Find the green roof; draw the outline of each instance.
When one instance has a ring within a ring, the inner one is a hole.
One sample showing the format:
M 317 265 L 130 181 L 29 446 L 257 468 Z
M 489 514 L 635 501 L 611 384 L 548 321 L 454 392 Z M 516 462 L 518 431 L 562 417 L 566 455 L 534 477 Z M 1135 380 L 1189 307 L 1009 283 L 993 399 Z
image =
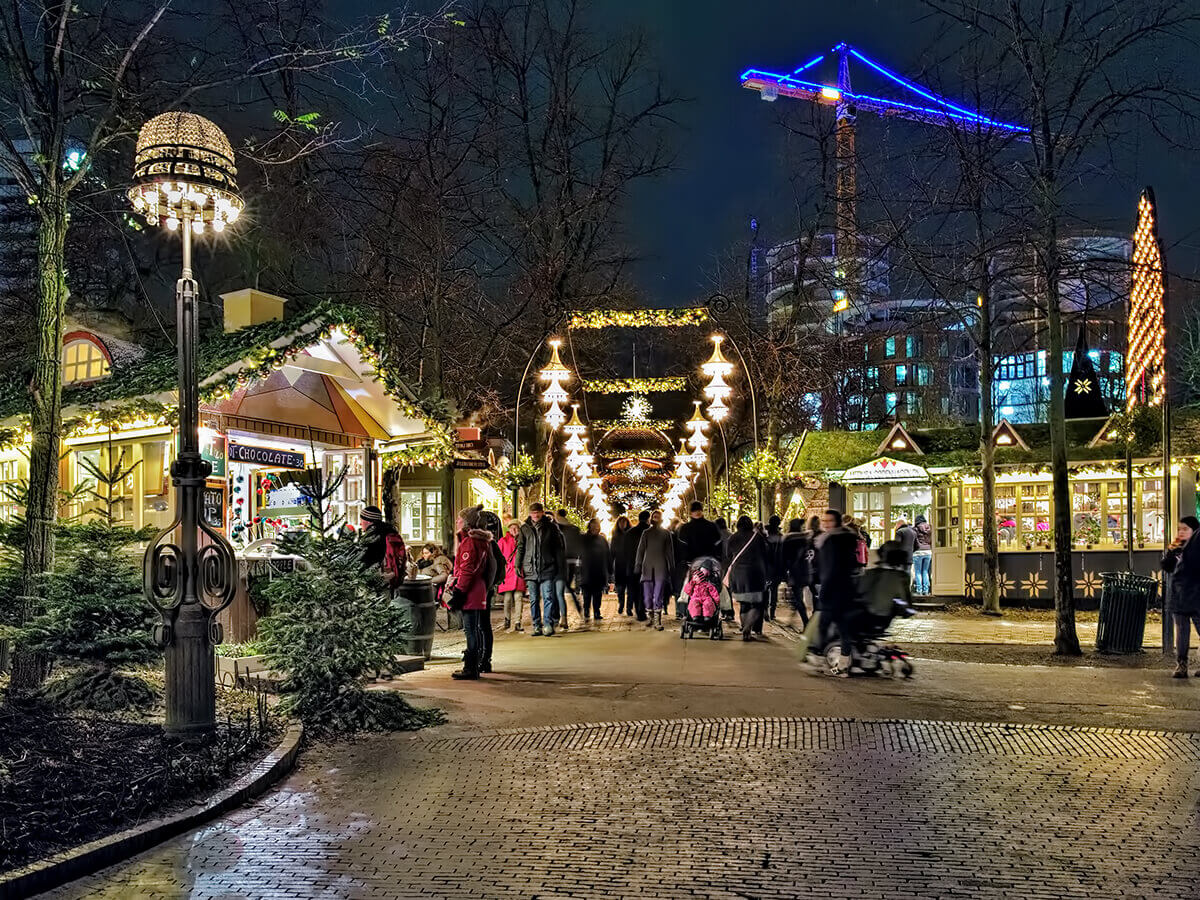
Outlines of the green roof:
M 791 471 L 812 473 L 844 471 L 882 456 L 931 468 L 979 466 L 979 428 L 976 424 L 958 427 L 908 430 L 910 437 L 923 452 L 876 452 L 890 429 L 884 428 L 868 431 L 818 431 L 807 434 Z M 1123 445 L 1105 442 L 1092 447 L 1088 446 L 1104 425 L 1105 419 L 1080 419 L 1067 421 L 1068 459 L 1073 462 L 1123 459 Z M 1000 465 L 1012 465 L 1046 463 L 1050 461 L 1050 429 L 1047 423 L 1012 425 L 1030 449 L 996 448 L 996 462 Z M 1189 453 L 1200 444 L 1200 411 L 1185 410 L 1175 414 L 1172 423 L 1173 445 L 1179 454 Z M 1153 428 L 1157 415 L 1155 411 L 1148 411 L 1142 417 L 1150 429 L 1135 439 L 1135 457 L 1146 458 L 1161 452 L 1160 428 Z
M 301 315 L 245 327 L 233 332 L 211 331 L 198 341 L 196 361 L 203 394 L 220 386 L 217 382 L 205 386 L 204 381 L 231 367 L 231 371 L 220 382 L 236 379 L 239 375 L 248 378 L 264 375 L 277 365 L 281 356 L 310 345 L 325 328 L 343 327 L 362 336 L 376 354 L 381 354 L 377 328 L 371 313 L 343 304 L 321 303 Z M 177 391 L 177 348 L 167 346 L 155 349 L 142 359 L 118 361 L 109 377 L 90 384 L 63 387 L 63 406 L 91 408 Z M 0 383 L 0 420 L 28 412 L 24 375 L 18 375 Z M 383 368 L 378 374 L 390 395 L 406 403 L 410 394 L 397 378 Z M 425 409 L 423 413 L 443 422 L 449 420 L 446 411 Z

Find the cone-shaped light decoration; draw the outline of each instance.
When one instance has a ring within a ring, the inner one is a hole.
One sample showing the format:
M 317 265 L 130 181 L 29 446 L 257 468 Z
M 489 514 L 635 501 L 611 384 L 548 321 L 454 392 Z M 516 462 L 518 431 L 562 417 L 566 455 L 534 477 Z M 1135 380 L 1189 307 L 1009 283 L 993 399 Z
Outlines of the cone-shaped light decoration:
M 709 425 L 701 411 L 701 401 L 694 401 L 695 410 L 693 415 L 686 425 L 690 433 L 687 443 L 696 451 L 705 449 L 708 445 L 708 439 L 705 433 Z
M 714 400 L 706 407 L 706 412 L 710 420 L 718 423 L 724 420 L 728 416 L 729 410 L 722 400 Z
M 721 400 L 721 402 L 728 400 L 732 393 L 732 389 L 724 380 L 722 376 L 718 374 L 712 378 L 710 382 L 703 390 L 704 395 L 709 399 L 713 401 Z
M 541 380 L 551 383 L 560 384 L 569 381 L 571 377 L 571 372 L 561 361 L 559 354 L 559 349 L 563 343 L 560 339 L 552 338 L 548 342 L 552 349 L 552 357 L 548 365 L 539 371 Z
M 579 404 L 572 404 L 572 416 L 563 429 L 565 433 L 575 436 L 582 436 L 586 431 L 587 426 L 580 420 L 578 414 Z
M 702 370 L 705 375 L 711 377 L 724 377 L 730 375 L 734 369 L 734 365 L 723 356 L 721 349 L 721 345 L 724 339 L 723 335 L 717 334 L 710 337 L 714 344 L 713 354 L 709 360 L 702 365 Z
M 553 401 L 544 415 L 544 419 L 551 429 L 557 431 L 567 420 L 565 413 L 559 405 L 557 401 Z
M 578 432 L 572 432 L 570 422 L 563 427 L 563 431 L 571 435 L 564 445 L 566 450 L 574 452 L 582 452 L 586 446 L 585 442 Z
M 541 399 L 543 403 L 553 403 L 562 404 L 566 403 L 569 398 L 567 391 L 558 382 L 554 382 L 541 394 Z

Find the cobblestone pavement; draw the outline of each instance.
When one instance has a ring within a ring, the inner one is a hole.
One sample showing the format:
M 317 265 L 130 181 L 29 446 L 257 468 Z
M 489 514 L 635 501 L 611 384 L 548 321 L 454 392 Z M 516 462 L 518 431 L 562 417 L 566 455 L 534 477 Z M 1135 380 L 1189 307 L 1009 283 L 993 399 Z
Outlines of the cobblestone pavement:
M 1200 833 L 1195 801 L 1200 784 L 1200 736 L 1159 732 L 1000 724 L 795 718 L 737 718 L 618 722 L 506 730 L 461 737 L 421 735 L 380 737 L 311 752 L 283 788 L 205 828 L 55 893 L 55 897 L 583 898 L 664 897 L 761 898 L 1195 898 L 1200 882 Z

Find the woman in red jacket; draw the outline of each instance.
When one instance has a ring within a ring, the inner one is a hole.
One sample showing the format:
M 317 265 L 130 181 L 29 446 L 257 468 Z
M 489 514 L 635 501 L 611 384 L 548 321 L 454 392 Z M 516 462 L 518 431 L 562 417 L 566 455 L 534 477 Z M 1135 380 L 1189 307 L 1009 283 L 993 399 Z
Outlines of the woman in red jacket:
M 522 616 L 525 603 L 524 596 L 527 588 L 516 564 L 516 555 L 520 524 L 516 519 L 508 524 L 507 533 L 497 542 L 505 560 L 505 570 L 503 580 L 498 589 L 503 601 L 505 631 L 511 630 L 517 632 L 522 632 Z
M 488 543 L 493 539 L 490 531 L 481 527 L 481 505 L 461 510 L 457 521 L 458 539 L 453 571 L 450 582 L 451 602 L 454 606 L 461 603 L 464 630 L 467 642 L 463 668 L 451 674 L 454 679 L 478 679 L 484 658 L 484 641 L 482 617 L 487 615 L 487 599 L 496 573 L 494 556 Z

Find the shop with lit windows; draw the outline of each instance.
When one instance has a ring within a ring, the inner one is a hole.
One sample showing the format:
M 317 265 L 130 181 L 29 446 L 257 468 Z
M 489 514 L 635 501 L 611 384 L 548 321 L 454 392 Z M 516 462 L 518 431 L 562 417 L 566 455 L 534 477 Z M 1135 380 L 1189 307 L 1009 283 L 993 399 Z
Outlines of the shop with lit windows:
M 357 528 L 364 505 L 390 505 L 383 491 L 386 466 L 422 457 L 439 464 L 453 455 L 454 433 L 450 426 L 417 407 L 378 354 L 368 326 L 354 311 L 327 304 L 304 316 L 285 318 L 285 299 L 248 288 L 223 295 L 223 326 L 214 324 L 200 342 L 196 356 L 201 379 L 200 434 L 202 454 L 213 468 L 204 489 L 202 513 L 210 526 L 224 530 L 239 556 L 244 575 L 283 564 L 276 546 L 282 535 L 314 527 L 310 501 L 321 491 L 326 528 Z M 63 341 L 64 450 L 59 479 L 68 500 L 64 515 L 85 517 L 102 506 L 90 491 L 92 468 L 109 469 L 119 461 L 129 472 L 115 488 L 117 523 L 137 528 L 169 526 L 175 506 L 170 469 L 176 450 L 176 355 L 173 346 L 152 350 L 98 331 L 72 330 Z M 4 490 L 0 515 L 19 512 L 17 489 L 27 475 L 28 427 L 19 391 L 5 404 L 0 469 Z M 222 615 L 229 640 L 244 640 L 254 632 L 253 606 L 241 595 Z M 400 518 L 412 512 L 403 506 L 391 510 Z
M 1049 454 L 1049 428 L 1045 425 L 1014 425 L 1002 420 L 991 436 L 997 454 L 995 508 L 985 509 L 979 468 L 978 429 L 970 427 L 908 431 L 900 424 L 871 432 L 812 432 L 796 450 L 792 478 L 801 483 L 822 483 L 832 505 L 847 511 L 870 533 L 875 546 L 892 536 L 899 520 L 924 516 L 930 525 L 933 542 L 933 594 L 944 597 L 979 598 L 984 567 L 983 532 L 987 515 L 995 516 L 999 541 L 1002 597 L 1009 603 L 1037 606 L 1051 603 L 1053 579 L 1053 508 Z M 1128 570 L 1131 557 L 1135 573 L 1155 576 L 1165 541 L 1173 537 L 1173 523 L 1166 520 L 1162 460 L 1153 447 L 1126 462 L 1123 443 L 1111 438 L 1108 419 L 1082 419 L 1067 421 L 1073 559 L 1077 601 L 1084 606 L 1098 602 L 1101 572 Z M 1198 459 L 1176 455 L 1170 478 L 1172 520 L 1197 510 L 1196 476 Z M 1182 420 L 1175 425 L 1176 446 L 1192 446 L 1179 437 L 1196 424 Z

